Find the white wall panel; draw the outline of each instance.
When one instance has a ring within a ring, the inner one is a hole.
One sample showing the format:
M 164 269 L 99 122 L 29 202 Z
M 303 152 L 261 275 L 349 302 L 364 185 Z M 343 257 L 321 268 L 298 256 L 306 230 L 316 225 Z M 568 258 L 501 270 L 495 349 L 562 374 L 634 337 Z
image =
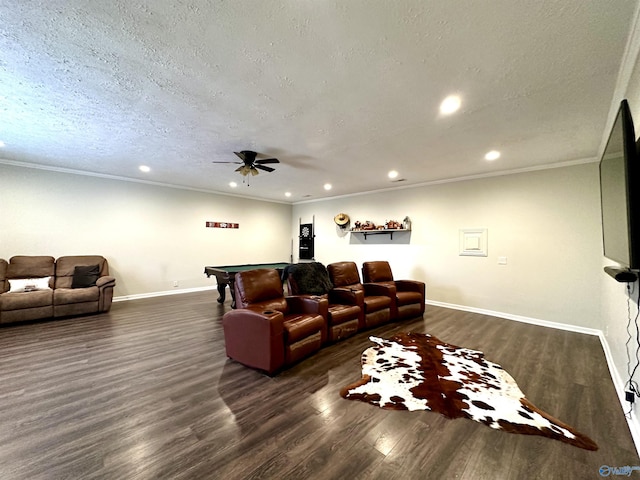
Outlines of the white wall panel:
M 215 278 L 207 279 L 203 272 L 205 265 L 217 265 L 287 261 L 290 255 L 290 239 L 291 205 L 257 201 L 228 196 L 116 180 L 0 165 L 0 209 L 3 225 L 0 229 L 0 257 L 7 259 L 14 255 L 49 255 L 102 254 L 109 260 L 111 271 L 117 277 L 116 296 L 126 296 L 210 286 L 215 285 Z M 205 221 L 223 221 L 240 223 L 240 229 L 205 228 Z M 179 288 L 172 286 L 178 280 Z
M 427 282 L 427 296 L 431 300 L 589 328 L 600 328 L 601 235 L 597 163 L 581 165 L 503 176 L 389 191 L 294 205 L 293 212 L 295 236 L 298 219 L 308 220 L 315 216 L 316 230 L 316 259 L 326 264 L 344 260 L 353 260 L 360 266 L 366 260 L 389 260 L 396 278 L 413 278 Z M 339 212 L 346 212 L 352 219 L 380 223 L 390 219 L 401 221 L 406 214 L 412 219 L 412 234 L 394 235 L 392 242 L 388 236 L 363 236 L 341 232 L 332 219 Z M 465 228 L 488 228 L 488 257 L 460 256 L 459 230 Z M 498 257 L 507 257 L 507 265 L 498 265 Z

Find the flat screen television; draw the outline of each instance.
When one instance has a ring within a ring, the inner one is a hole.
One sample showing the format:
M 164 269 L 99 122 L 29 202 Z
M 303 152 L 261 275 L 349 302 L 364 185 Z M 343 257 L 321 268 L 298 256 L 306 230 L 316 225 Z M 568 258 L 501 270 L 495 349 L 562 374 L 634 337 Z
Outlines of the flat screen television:
M 628 102 L 624 99 L 621 104 L 600 162 L 600 183 L 604 256 L 618 263 L 620 266 L 605 267 L 605 271 L 619 281 L 635 281 L 640 267 L 640 167 L 633 122 Z

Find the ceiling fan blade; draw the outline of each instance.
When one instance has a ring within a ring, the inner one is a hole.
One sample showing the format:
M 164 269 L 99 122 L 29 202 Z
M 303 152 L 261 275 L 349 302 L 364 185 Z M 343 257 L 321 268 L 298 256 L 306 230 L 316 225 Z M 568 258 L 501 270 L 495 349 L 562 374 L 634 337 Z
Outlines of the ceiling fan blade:
M 263 170 L 263 171 L 272 172 L 276 169 L 273 168 L 264 166 L 263 165 L 255 164 L 254 166 L 255 168 Z
M 242 164 L 242 162 L 220 161 L 212 161 L 212 163 L 217 164 Z
M 244 151 L 240 151 L 242 152 L 234 152 L 244 163 L 245 159 Z
M 253 163 L 260 164 L 273 164 L 280 163 L 278 159 L 276 158 L 266 158 L 268 159 L 263 159 L 257 160 Z

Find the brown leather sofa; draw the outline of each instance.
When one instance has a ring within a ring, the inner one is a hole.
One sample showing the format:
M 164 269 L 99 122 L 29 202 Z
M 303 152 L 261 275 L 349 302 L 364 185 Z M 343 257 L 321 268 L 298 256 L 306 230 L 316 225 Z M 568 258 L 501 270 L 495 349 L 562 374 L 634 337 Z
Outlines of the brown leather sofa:
M 363 279 L 365 283 L 373 283 L 391 286 L 395 286 L 396 294 L 392 307 L 392 317 L 402 319 L 420 316 L 424 314 L 425 308 L 425 299 L 426 285 L 422 282 L 411 280 L 394 280 L 391 268 L 387 261 L 372 261 L 368 262 L 364 262 L 362 267 Z
M 283 367 L 293 364 L 319 350 L 326 341 L 327 335 L 327 327 L 325 319 L 328 303 L 326 299 L 315 299 L 307 297 L 284 296 L 281 278 L 276 269 L 257 269 L 237 273 L 235 277 L 236 299 L 236 309 L 226 312 L 222 319 L 225 341 L 226 353 L 228 357 L 248 366 L 262 370 L 271 375 Z
M 362 307 L 364 296 L 364 291 L 353 292 L 348 289 L 333 288 L 326 268 L 321 262 L 310 262 L 290 265 L 285 271 L 288 291 L 293 295 L 309 295 L 327 299 L 328 303 L 326 315 L 327 329 L 327 342 L 335 342 L 347 338 L 357 333 L 363 312 Z
M 359 295 L 355 292 L 362 292 L 362 299 L 359 305 L 363 312 L 360 320 L 358 329 L 360 330 L 386 323 L 394 319 L 392 316 L 392 309 L 396 294 L 394 285 L 373 284 L 369 283 L 362 284 L 360 278 L 357 266 L 354 262 L 337 262 L 328 265 L 327 269 L 331 281 L 334 286 L 334 290 L 340 290 L 343 292 L 351 291 L 354 296 Z
M 103 257 L 96 255 L 86 256 L 66 256 L 55 259 L 50 256 L 14 256 L 8 261 L 0 258 L 0 324 L 32 320 L 104 312 L 109 311 L 112 301 L 115 278 L 109 275 L 108 261 Z

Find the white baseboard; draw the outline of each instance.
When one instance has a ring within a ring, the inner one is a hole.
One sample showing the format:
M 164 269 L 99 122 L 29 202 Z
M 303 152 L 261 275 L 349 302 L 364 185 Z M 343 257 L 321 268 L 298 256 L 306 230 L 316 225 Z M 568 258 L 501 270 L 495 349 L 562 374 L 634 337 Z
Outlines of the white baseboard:
M 530 324 L 552 328 L 591 335 L 599 336 L 603 333 L 599 330 L 572 325 L 543 320 L 517 315 L 471 307 L 435 301 L 427 300 L 425 304 L 475 313 L 483 314 Z
M 117 302 L 133 300 L 156 297 L 163 296 L 180 294 L 197 292 L 209 290 L 216 290 L 216 286 L 207 286 L 205 287 L 198 287 L 186 289 L 174 289 L 166 291 L 162 291 L 139 294 L 120 296 L 113 298 L 113 302 Z
M 611 377 L 619 399 L 622 408 L 625 413 L 630 432 L 634 441 L 638 455 L 640 456 L 640 421 L 634 409 L 630 409 L 628 403 L 625 399 L 625 383 L 622 379 L 619 372 L 614 363 L 612 354 L 609 345 L 602 331 L 600 334 L 600 339 L 607 361 Z
M 620 402 L 622 410 L 626 413 L 629 409 L 628 403 L 626 402 L 624 389 L 625 385 L 619 372 L 614 363 L 610 348 L 605 336 L 601 330 L 575 326 L 574 325 L 552 322 L 533 318 L 459 305 L 427 300 L 425 304 L 458 310 L 488 315 L 524 323 L 591 335 L 595 335 L 599 337 L 606 359 L 610 375 Z M 638 454 L 640 455 L 640 421 L 632 409 L 630 416 L 626 416 L 628 426 Z

